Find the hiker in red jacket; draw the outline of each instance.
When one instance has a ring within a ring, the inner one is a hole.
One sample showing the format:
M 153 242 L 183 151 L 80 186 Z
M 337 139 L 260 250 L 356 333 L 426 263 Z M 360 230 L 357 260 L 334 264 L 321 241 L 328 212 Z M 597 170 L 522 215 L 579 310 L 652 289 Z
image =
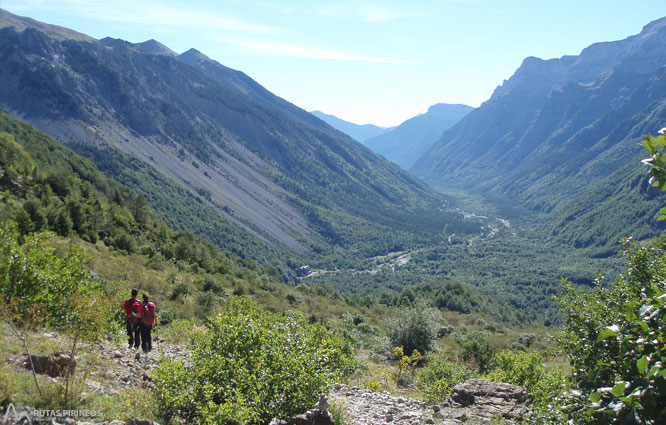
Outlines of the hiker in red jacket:
M 138 289 L 134 288 L 131 291 L 131 298 L 126 301 L 125 300 L 124 309 L 126 315 L 127 329 L 129 348 L 137 348 L 141 345 L 140 334 L 140 324 L 143 310 L 141 303 L 137 298 L 138 293 Z
M 150 302 L 148 294 L 144 293 L 143 295 L 142 312 L 142 317 L 140 326 L 141 332 L 141 343 L 142 349 L 146 354 L 152 350 L 152 341 L 151 332 L 155 325 L 156 313 L 156 308 L 154 303 Z

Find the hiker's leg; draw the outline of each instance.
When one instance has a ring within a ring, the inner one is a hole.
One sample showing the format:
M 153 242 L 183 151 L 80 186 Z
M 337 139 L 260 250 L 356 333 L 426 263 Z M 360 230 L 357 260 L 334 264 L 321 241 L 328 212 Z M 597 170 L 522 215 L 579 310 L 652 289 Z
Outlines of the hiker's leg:
M 151 336 L 152 330 L 152 326 L 146 326 L 146 332 L 147 346 L 147 350 L 149 353 L 152 349 L 152 334 Z
M 139 348 L 141 344 L 141 340 L 140 327 L 138 323 L 136 324 L 134 324 L 134 333 L 135 341 L 134 346 L 135 348 Z
M 141 347 L 144 352 L 148 352 L 148 339 L 147 330 L 148 328 L 144 323 L 140 324 L 141 334 Z
M 130 348 L 133 346 L 134 342 L 134 332 L 133 325 L 130 320 L 126 320 L 126 327 L 128 338 L 128 344 Z

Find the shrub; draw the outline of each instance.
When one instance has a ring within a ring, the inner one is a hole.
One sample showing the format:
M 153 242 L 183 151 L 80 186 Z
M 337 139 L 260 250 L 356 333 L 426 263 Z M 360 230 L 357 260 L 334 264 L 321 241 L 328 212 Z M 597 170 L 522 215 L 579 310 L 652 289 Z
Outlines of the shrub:
M 178 282 L 173 288 L 172 292 L 169 297 L 172 301 L 176 300 L 181 299 L 190 294 L 190 289 L 188 285 L 187 284 L 183 282 Z
M 488 335 L 484 332 L 475 331 L 469 334 L 462 342 L 462 356 L 463 360 L 473 360 L 475 363 L 480 373 L 485 373 L 489 371 L 492 363 L 494 352 L 488 341 Z
M 410 355 L 415 350 L 424 353 L 435 349 L 435 342 L 440 326 L 441 315 L 438 310 L 432 307 L 425 300 L 418 300 L 411 306 L 405 306 L 400 308 L 397 317 L 387 321 L 387 334 L 393 347 L 403 347 L 404 353 Z
M 666 259 L 664 240 L 645 246 L 629 240 L 625 242 L 625 256 L 629 262 L 629 269 L 612 284 L 611 288 L 598 287 L 588 292 L 575 289 L 570 282 L 564 281 L 562 295 L 558 298 L 567 317 L 565 327 L 558 337 L 561 348 L 568 354 L 573 371 L 573 380 L 589 400 L 575 406 L 572 413 L 575 417 L 591 419 L 601 422 L 611 420 L 649 424 L 666 422 L 666 354 L 664 318 L 666 313 Z
M 187 423 L 202 424 L 222 423 L 243 424 L 268 424 L 273 417 L 286 418 L 302 412 L 313 405 L 327 386 L 341 379 L 343 374 L 352 370 L 354 362 L 350 348 L 320 322 L 310 324 L 302 313 L 274 313 L 265 311 L 248 300 L 236 297 L 228 302 L 225 311 L 209 322 L 209 331 L 193 337 L 190 363 L 173 359 L 162 359 L 155 373 L 157 400 L 165 419 L 180 418 Z
M 542 363 L 542 355 L 538 352 L 513 352 L 504 350 L 496 355 L 493 362 L 497 368 L 485 377 L 496 382 L 502 382 L 526 387 L 532 399 L 538 403 L 546 401 L 551 394 L 559 393 L 565 383 L 565 379 L 563 375 L 559 370 L 546 368 Z
M 403 347 L 394 347 L 393 354 L 396 359 L 395 366 L 398 370 L 396 380 L 399 381 L 404 378 L 405 372 L 409 371 L 412 376 L 414 375 L 416 367 L 421 360 L 421 353 L 417 350 L 413 350 L 411 356 L 407 356 L 404 354 Z
M 417 386 L 422 390 L 428 403 L 438 404 L 448 397 L 455 385 L 473 377 L 474 375 L 472 371 L 464 365 L 460 365 L 449 361 L 443 358 L 437 358 L 432 361 L 419 372 L 416 381 Z
M 376 341 L 379 334 L 379 329 L 375 326 L 369 324 L 364 320 L 363 316 L 355 315 L 345 312 L 343 315 L 343 335 L 353 344 L 355 348 L 370 348 Z

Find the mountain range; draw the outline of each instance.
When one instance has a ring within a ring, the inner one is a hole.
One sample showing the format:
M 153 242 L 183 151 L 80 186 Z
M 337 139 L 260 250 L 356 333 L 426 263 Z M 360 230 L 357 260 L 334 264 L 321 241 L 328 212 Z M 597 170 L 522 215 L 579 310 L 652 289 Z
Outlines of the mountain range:
M 337 129 L 361 142 L 366 146 L 403 168 L 408 170 L 419 157 L 441 136 L 442 132 L 455 124 L 471 111 L 472 107 L 458 104 L 454 105 L 441 103 L 431 106 L 426 113 L 418 115 L 405 121 L 396 127 L 386 128 L 379 127 L 371 124 L 359 125 L 343 120 L 335 116 L 316 111 L 312 113 Z
M 409 170 L 417 159 L 427 151 L 441 136 L 443 131 L 454 125 L 474 109 L 470 106 L 458 104 L 447 104 L 441 103 L 432 106 L 424 113 L 407 120 L 389 131 L 366 140 L 364 144 L 371 149 L 405 169 Z
M 0 102 L 11 115 L 28 122 L 93 160 L 102 171 L 142 193 L 173 227 L 198 231 L 220 245 L 234 245 L 238 228 L 271 249 L 287 247 L 293 252 L 319 251 L 323 245 L 349 247 L 360 241 L 364 243 L 386 234 L 387 247 L 412 234 L 414 224 L 405 220 L 405 214 L 434 214 L 444 198 L 424 183 L 307 112 L 267 91 L 246 75 L 219 64 L 193 48 L 179 55 L 154 40 L 136 44 L 109 38 L 98 40 L 63 28 L 45 24 L 0 10 Z
M 0 104 L 6 112 L 33 125 L 95 162 L 104 173 L 140 192 L 173 228 L 194 231 L 241 256 L 278 258 L 295 253 L 361 258 L 400 250 L 432 236 L 463 229 L 462 215 L 440 208 L 450 200 L 427 185 L 473 192 L 498 205 L 546 214 L 547 235 L 577 247 L 602 246 L 607 254 L 621 236 L 653 237 L 660 228 L 652 219 L 659 198 L 649 188 L 639 161 L 641 136 L 662 127 L 666 119 L 666 52 L 661 48 L 666 40 L 666 18 L 647 24 L 640 34 L 618 41 L 593 44 L 578 55 L 546 60 L 530 57 L 478 109 L 461 105 L 433 105 L 428 112 L 364 141 L 368 147 L 323 120 L 270 93 L 244 73 L 230 69 L 192 48 L 180 55 L 153 39 L 140 44 L 109 38 L 98 40 L 71 30 L 38 22 L 0 10 Z
M 327 114 L 320 111 L 316 110 L 311 112 L 315 116 L 319 118 L 328 124 L 337 129 L 350 136 L 356 140 L 362 143 L 371 138 L 385 133 L 391 130 L 392 128 L 381 127 L 371 124 L 357 124 L 344 120 L 333 115 Z
M 639 161 L 643 149 L 638 145 L 644 134 L 655 133 L 666 121 L 666 51 L 662 48 L 666 42 L 666 17 L 646 25 L 640 33 L 623 40 L 593 44 L 577 55 L 548 60 L 531 57 L 525 59 L 516 73 L 495 90 L 490 99 L 449 129 L 409 168 L 413 173 L 433 185 L 463 188 L 528 209 L 553 214 L 550 226 L 553 235 L 562 235 L 560 226 L 585 227 L 594 208 L 597 212 L 596 218 L 612 226 L 615 231 L 582 237 L 567 235 L 566 239 L 577 245 L 616 243 L 620 236 L 654 237 L 656 229 L 654 225 L 645 225 L 636 217 L 644 217 L 650 224 L 655 211 L 646 178 L 636 180 L 637 176 L 646 174 Z M 632 214 L 626 214 L 626 205 L 604 204 L 603 209 L 588 200 L 609 201 L 599 193 L 608 193 L 608 186 L 622 181 L 634 181 L 631 191 L 623 197 L 631 206 Z

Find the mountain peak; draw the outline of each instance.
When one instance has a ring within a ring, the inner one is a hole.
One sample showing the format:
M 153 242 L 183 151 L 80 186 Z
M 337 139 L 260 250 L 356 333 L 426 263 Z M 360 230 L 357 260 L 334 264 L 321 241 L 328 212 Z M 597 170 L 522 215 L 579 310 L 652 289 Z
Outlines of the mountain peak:
M 174 57 L 179 55 L 161 43 L 153 39 L 149 40 L 135 45 L 143 52 L 154 54 L 165 55 Z
M 17 31 L 21 32 L 28 28 L 33 28 L 48 35 L 50 37 L 57 40 L 95 41 L 95 39 L 87 35 L 60 26 L 43 23 L 30 18 L 15 15 L 3 9 L 0 9 L 0 29 L 8 27 L 13 28 Z
M 175 57 L 179 55 L 161 43 L 153 39 L 140 43 L 132 43 L 125 40 L 108 37 L 106 37 L 98 41 L 101 45 L 114 48 L 124 48 L 154 55 L 163 55 L 171 57 Z
M 202 53 L 198 49 L 192 48 L 179 55 L 178 54 L 178 59 L 185 63 L 190 64 L 190 65 L 194 63 L 205 61 L 212 61 L 209 57 Z

